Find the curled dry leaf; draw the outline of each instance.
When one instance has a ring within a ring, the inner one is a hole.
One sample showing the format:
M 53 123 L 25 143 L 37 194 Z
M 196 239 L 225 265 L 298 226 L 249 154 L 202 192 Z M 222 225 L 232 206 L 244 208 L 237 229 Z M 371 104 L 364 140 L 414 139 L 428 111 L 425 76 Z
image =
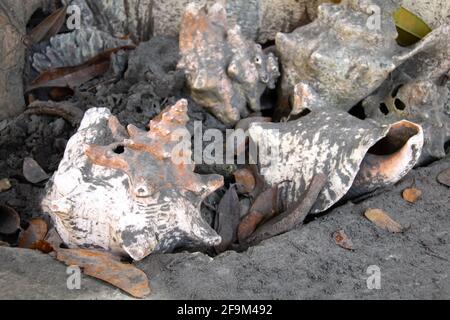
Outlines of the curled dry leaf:
M 20 234 L 19 239 L 19 248 L 26 248 L 31 249 L 37 246 L 39 242 L 44 240 L 47 234 L 48 230 L 48 226 L 46 221 L 37 217 L 36 219 L 32 219 L 29 223 L 29 227 L 25 231 Z
M 221 253 L 225 251 L 229 248 L 231 244 L 235 242 L 237 238 L 237 229 L 239 224 L 240 218 L 240 205 L 239 198 L 237 194 L 234 186 L 227 191 L 222 199 L 219 204 L 218 210 L 217 223 L 217 233 L 222 237 L 222 241 L 219 245 L 215 247 L 217 253 Z
M 437 178 L 438 182 L 448 187 L 450 187 L 450 168 L 447 168 L 447 169 L 443 171 L 439 174 Z
M 121 50 L 127 50 L 134 49 L 134 46 L 129 45 L 107 50 L 79 66 L 65 67 L 45 71 L 34 80 L 27 89 L 27 92 L 41 88 L 47 88 L 62 87 L 75 88 L 85 83 L 90 80 L 102 75 L 109 70 L 111 59 L 111 55 Z
M 66 101 L 62 102 L 42 101 L 33 101 L 28 107 L 26 111 L 27 114 L 31 114 L 51 116 L 55 116 L 60 117 L 69 122 L 73 127 L 77 127 L 80 123 L 83 117 L 84 113 L 77 105 L 71 103 Z
M 256 199 L 254 203 L 250 209 L 249 214 L 244 217 L 239 225 L 238 230 L 238 238 L 240 243 L 244 243 L 247 238 L 252 234 L 262 222 L 271 218 L 277 213 L 278 209 L 278 185 L 261 193 Z
M 411 203 L 415 203 L 420 199 L 422 195 L 422 191 L 418 189 L 414 188 L 408 188 L 404 190 L 402 194 L 404 200 Z
M 340 230 L 335 232 L 334 232 L 332 236 L 336 244 L 345 249 L 350 250 L 354 250 L 353 242 L 352 241 L 347 235 L 344 230 Z
M 323 189 L 328 181 L 326 176 L 323 174 L 316 174 L 312 179 L 306 191 L 301 196 L 294 207 L 270 220 L 255 231 L 255 233 L 251 235 L 247 241 L 251 244 L 256 244 L 270 238 L 290 231 L 303 224 L 304 220 L 313 207 L 320 193 Z
M 0 234 L 6 235 L 10 235 L 15 233 L 20 227 L 20 217 L 18 213 L 12 208 L 8 206 L 4 205 L 0 205 Z
M 41 240 L 32 244 L 30 248 L 28 249 L 37 250 L 45 254 L 48 254 L 54 251 L 53 246 L 49 243 L 43 240 Z
M 0 182 L 0 192 L 8 191 L 12 187 L 11 183 L 9 179 L 5 178 L 6 179 L 1 179 Z
M 137 298 L 142 298 L 150 294 L 150 289 L 148 279 L 145 273 L 131 264 L 126 264 L 119 261 L 117 257 L 105 252 L 87 250 L 83 249 L 57 249 L 56 259 L 64 263 L 69 266 L 80 266 L 85 274 L 104 281 L 120 289 Z
M 248 169 L 240 169 L 236 171 L 235 170 L 234 174 L 237 190 L 239 194 L 248 194 L 252 192 L 255 189 L 256 183 L 255 177 L 254 177 L 252 172 Z
M 36 44 L 53 36 L 57 34 L 61 29 L 65 21 L 68 5 L 65 6 L 55 11 L 51 15 L 46 18 L 27 35 L 24 40 L 25 44 L 29 45 Z
M 414 44 L 418 42 L 429 34 L 432 30 L 425 22 L 416 15 L 405 8 L 401 6 L 394 14 L 394 18 L 398 33 L 397 43 L 402 46 L 409 46 Z
M 386 230 L 393 233 L 400 233 L 404 231 L 404 229 L 399 223 L 394 220 L 386 213 L 382 210 L 378 209 L 368 209 L 365 213 L 366 218 L 368 219 L 380 228 L 384 230 Z
M 49 176 L 34 159 L 28 157 L 24 159 L 23 166 L 23 175 L 27 181 L 31 183 L 36 184 L 48 179 L 50 177 Z

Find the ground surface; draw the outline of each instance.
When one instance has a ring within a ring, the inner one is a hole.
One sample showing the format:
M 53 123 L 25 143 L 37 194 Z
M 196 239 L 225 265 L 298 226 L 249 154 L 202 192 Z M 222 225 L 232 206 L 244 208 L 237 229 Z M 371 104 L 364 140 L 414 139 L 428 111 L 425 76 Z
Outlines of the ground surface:
M 436 176 L 444 169 L 450 167 L 450 156 L 443 160 L 412 172 L 396 186 L 358 204 L 348 203 L 313 221 L 302 228 L 272 239 L 243 253 L 228 252 L 213 259 L 202 254 L 179 254 L 152 256 L 137 264 L 149 277 L 153 292 L 149 299 L 352 299 L 450 299 L 450 193 L 448 188 L 436 182 Z M 68 290 L 66 284 L 67 278 L 66 267 L 48 256 L 32 251 L 0 247 L 0 299 L 124 299 L 130 298 L 118 290 L 88 277 L 83 277 L 81 290 Z M 368 208 L 381 208 L 401 224 L 410 227 L 402 234 L 392 234 L 379 229 L 361 215 Z M 336 246 L 331 237 L 332 233 L 342 229 L 352 238 L 356 251 L 348 251 Z M 377 265 L 381 270 L 381 290 L 371 290 L 367 288 L 367 267 Z M 400 191 L 412 185 L 423 191 L 423 198 L 416 204 L 409 204 L 402 199 Z

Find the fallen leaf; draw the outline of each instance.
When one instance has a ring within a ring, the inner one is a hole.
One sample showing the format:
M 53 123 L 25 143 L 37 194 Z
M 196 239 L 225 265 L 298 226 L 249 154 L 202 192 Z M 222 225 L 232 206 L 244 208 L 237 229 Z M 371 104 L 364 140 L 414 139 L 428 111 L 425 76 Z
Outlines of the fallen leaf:
M 69 266 L 77 266 L 81 268 L 85 274 L 104 281 L 124 291 L 137 298 L 143 298 L 151 293 L 147 276 L 144 272 L 138 269 L 133 265 L 120 262 L 117 258 L 110 254 L 105 252 L 87 250 L 83 249 L 57 249 L 56 259 L 64 263 Z
M 15 233 L 20 227 L 20 217 L 18 213 L 12 208 L 8 206 L 2 205 L 0 205 L 0 234 L 7 235 L 11 235 Z
M 221 200 L 218 207 L 218 212 L 217 217 L 218 221 L 216 231 L 222 238 L 221 244 L 215 247 L 216 253 L 221 253 L 225 251 L 229 248 L 231 244 L 235 242 L 237 238 L 237 230 L 240 220 L 240 205 L 239 198 L 237 194 L 234 186 L 232 186 L 225 194 Z
M 37 44 L 42 41 L 50 38 L 55 35 L 60 31 L 66 20 L 67 11 L 68 5 L 67 5 L 57 10 L 50 15 L 46 18 L 27 35 L 24 40 L 27 45 Z
M 26 114 L 31 114 L 51 116 L 55 116 L 60 117 L 69 122 L 73 127 L 77 127 L 80 123 L 84 115 L 84 113 L 78 106 L 67 101 L 62 102 L 44 101 L 35 101 L 27 107 Z
M 32 249 L 33 246 L 40 241 L 44 240 L 47 234 L 48 230 L 48 226 L 46 221 L 37 217 L 36 219 L 32 219 L 29 223 L 29 227 L 25 231 L 20 234 L 18 246 L 21 248 L 25 248 Z
M 448 187 L 450 187 L 450 168 L 447 168 L 447 169 L 443 171 L 438 175 L 437 180 L 440 183 Z
M 28 157 L 24 159 L 23 166 L 23 175 L 27 181 L 32 182 L 30 183 L 36 184 L 48 179 L 50 177 L 49 176 L 40 166 L 34 159 Z
M 248 194 L 252 192 L 255 188 L 256 184 L 256 182 L 255 178 L 252 173 L 249 169 L 240 169 L 234 172 L 235 181 L 237 185 L 237 190 L 239 194 Z
M 271 218 L 277 213 L 278 209 L 278 186 L 275 186 L 261 193 L 256 199 L 254 203 L 250 209 L 249 214 L 244 217 L 239 225 L 238 230 L 238 239 L 240 243 L 244 243 L 247 238 L 255 231 L 262 222 Z
M 6 191 L 8 191 L 12 186 L 10 181 L 8 180 L 10 179 L 4 178 L 6 179 L 1 179 L 0 182 L 0 193 Z
M 306 191 L 301 196 L 295 205 L 290 209 L 275 217 L 264 224 L 255 231 L 247 240 L 249 244 L 256 244 L 267 239 L 277 236 L 292 230 L 303 224 L 306 217 L 313 207 L 320 193 L 323 189 L 328 180 L 324 174 L 318 174 L 313 177 Z
M 262 213 L 255 211 L 252 212 L 246 216 L 244 218 L 239 225 L 238 230 L 238 239 L 241 244 L 252 235 L 259 225 L 263 222 L 265 217 Z
M 47 243 L 53 248 L 57 248 L 55 249 L 61 248 L 61 246 L 63 243 L 63 241 L 59 235 L 55 228 L 51 228 L 48 232 L 44 240 Z
M 45 254 L 48 254 L 54 251 L 54 250 L 51 244 L 43 240 L 41 240 L 32 244 L 30 248 L 28 249 L 37 250 Z
M 394 14 L 394 20 L 397 27 L 398 35 L 397 42 L 402 46 L 409 46 L 414 44 L 418 42 L 431 32 L 432 30 L 425 22 L 416 15 L 405 8 L 401 6 Z
M 353 244 L 351 239 L 347 236 L 344 230 L 340 230 L 333 233 L 333 238 L 336 244 L 345 249 L 350 250 L 354 250 Z
M 0 241 L 0 247 L 10 247 L 10 244 L 6 242 Z
M 134 46 L 124 46 L 116 48 L 110 49 L 96 56 L 80 66 L 65 67 L 53 69 L 44 72 L 33 81 L 27 89 L 27 92 L 41 88 L 53 88 L 58 87 L 67 88 L 75 88 L 83 84 L 92 79 L 102 75 L 108 71 L 110 66 L 110 59 L 112 54 L 118 52 L 116 51 L 134 49 Z
M 391 218 L 388 214 L 383 211 L 379 209 L 368 209 L 365 213 L 366 218 L 368 219 L 380 228 L 384 230 L 386 230 L 393 233 L 399 233 L 403 232 L 404 228 L 398 223 Z
M 404 200 L 411 203 L 415 203 L 421 198 L 422 194 L 421 190 L 419 190 L 415 188 L 407 188 L 409 189 L 405 189 L 402 194 Z

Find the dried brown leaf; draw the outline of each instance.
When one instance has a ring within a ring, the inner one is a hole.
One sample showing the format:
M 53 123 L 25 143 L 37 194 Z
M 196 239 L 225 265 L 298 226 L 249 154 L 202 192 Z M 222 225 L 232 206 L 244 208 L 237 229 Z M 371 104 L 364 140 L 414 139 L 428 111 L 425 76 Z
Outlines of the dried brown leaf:
M 445 186 L 450 187 L 450 168 L 447 168 L 447 169 L 443 171 L 439 174 L 437 178 L 438 182 Z
M 75 88 L 85 83 L 90 80 L 102 75 L 107 72 L 110 66 L 110 59 L 112 54 L 120 50 L 125 50 L 134 49 L 134 46 L 124 46 L 116 48 L 109 49 L 93 58 L 81 65 L 77 66 L 52 69 L 44 72 L 33 81 L 27 89 L 27 92 L 41 88 L 52 88 L 56 87 L 69 88 Z
M 36 184 L 48 179 L 50 177 L 49 176 L 34 159 L 28 157 L 24 159 L 23 166 L 23 175 L 27 181 L 32 182 L 30 183 Z
M 405 189 L 402 194 L 404 200 L 411 203 L 415 203 L 420 199 L 422 195 L 422 191 L 418 189 L 414 188 L 407 188 L 409 189 Z
M 20 234 L 19 239 L 19 248 L 25 248 L 32 249 L 35 244 L 45 239 L 48 231 L 48 226 L 45 220 L 38 218 L 30 220 L 29 226 L 25 231 Z
M 0 180 L 0 193 L 6 191 L 8 191 L 12 186 L 10 180 L 6 178 Z
M 8 206 L 4 205 L 0 205 L 0 234 L 9 235 L 14 234 L 20 227 L 20 217 L 18 213 L 12 208 Z
M 30 34 L 25 37 L 25 43 L 28 45 L 36 44 L 51 37 L 55 35 L 60 31 L 66 20 L 67 11 L 68 5 L 65 6 L 55 11 L 51 15 L 46 18 L 37 26 L 30 32 Z
M 85 274 L 104 281 L 124 291 L 137 298 L 143 298 L 151 293 L 148 279 L 145 273 L 131 264 L 127 264 L 120 262 L 117 258 L 110 254 L 105 252 L 87 250 L 83 249 L 57 249 L 56 259 L 70 266 L 80 266 Z
M 399 223 L 394 220 L 386 213 L 382 210 L 378 209 L 368 209 L 365 213 L 366 218 L 368 219 L 380 228 L 384 230 L 386 230 L 393 233 L 400 233 L 404 231 L 404 229 Z
M 52 245 L 44 240 L 41 240 L 36 242 L 31 245 L 30 249 L 40 251 L 45 254 L 48 254 L 54 251 Z
M 313 207 L 320 193 L 323 189 L 327 181 L 327 177 L 323 174 L 318 174 L 313 177 L 306 191 L 302 195 L 295 206 L 270 220 L 257 229 L 249 238 L 247 241 L 251 244 L 256 244 L 262 241 L 287 232 L 303 224 L 304 220 Z
M 217 217 L 218 221 L 217 226 L 217 232 L 222 238 L 221 244 L 215 247 L 217 253 L 221 253 L 225 251 L 229 248 L 231 244 L 235 242 L 237 238 L 237 229 L 239 224 L 240 218 L 240 205 L 239 198 L 237 194 L 234 186 L 227 191 L 222 199 L 219 204 Z
M 255 177 L 254 177 L 252 172 L 248 169 L 240 169 L 234 172 L 234 174 L 235 180 L 237 185 L 237 189 L 238 193 L 243 194 L 248 194 L 252 192 L 255 189 L 256 183 Z
M 346 234 L 344 230 L 340 230 L 333 233 L 333 238 L 336 244 L 345 249 L 350 250 L 354 250 L 353 242 L 352 241 Z

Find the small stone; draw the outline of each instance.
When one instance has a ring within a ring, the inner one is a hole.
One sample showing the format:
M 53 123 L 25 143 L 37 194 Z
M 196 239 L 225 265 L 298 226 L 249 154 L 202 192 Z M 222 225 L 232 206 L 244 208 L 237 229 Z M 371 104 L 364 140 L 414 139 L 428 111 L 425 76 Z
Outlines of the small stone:
M 8 191 L 12 186 L 10 181 L 8 180 L 10 179 L 5 178 L 0 180 L 0 193 L 6 191 Z
M 50 177 L 49 176 L 34 159 L 28 157 L 24 159 L 23 166 L 23 174 L 26 180 L 34 184 L 36 184 L 46 180 Z
M 447 168 L 439 174 L 437 178 L 438 182 L 448 187 L 450 187 L 450 168 Z
M 405 189 L 402 194 L 404 200 L 411 203 L 415 203 L 420 199 L 422 195 L 422 191 L 415 188 L 407 188 L 409 189 Z
M 0 242 L 0 247 L 9 247 L 10 245 L 8 243 L 1 241 Z

